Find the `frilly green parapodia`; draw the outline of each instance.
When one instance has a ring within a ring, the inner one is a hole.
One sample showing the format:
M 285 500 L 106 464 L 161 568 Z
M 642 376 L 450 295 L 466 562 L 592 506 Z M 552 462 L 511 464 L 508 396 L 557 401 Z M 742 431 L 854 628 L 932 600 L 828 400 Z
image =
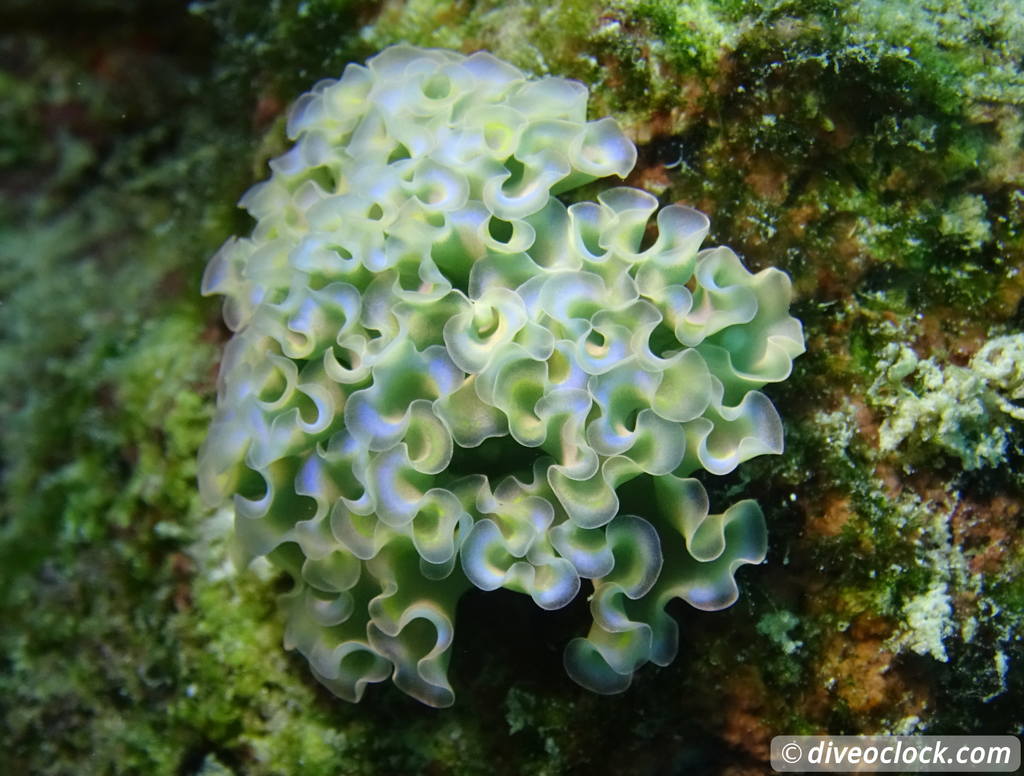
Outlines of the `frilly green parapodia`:
M 764 560 L 767 536 L 761 510 L 747 499 L 714 516 L 695 470 L 725 475 L 747 458 L 783 450 L 781 419 L 759 387 L 786 378 L 804 346 L 801 324 L 789 315 L 790 279 L 774 268 L 751 275 L 728 247 L 699 250 L 710 224 L 704 215 L 629 187 L 609 188 L 594 201 L 565 206 L 556 195 L 600 177 L 629 174 L 637 152 L 613 118 L 586 121 L 587 88 L 559 77 L 533 80 L 493 56 L 398 46 L 317 85 L 293 106 L 286 129 L 295 147 L 270 163 L 273 174 L 240 201 L 257 222 L 250 237 L 229 240 L 208 265 L 202 291 L 225 296 L 224 318 L 233 333 L 221 366 L 217 414 L 200 457 L 200 489 L 211 506 L 233 500 L 236 540 L 245 560 L 264 555 L 295 578 L 283 600 L 287 646 L 302 651 L 319 680 L 344 699 L 359 701 L 367 683 L 387 679 L 426 704 L 445 707 L 455 700 L 446 676 L 457 602 L 467 588 L 520 590 L 545 610 L 567 606 L 587 579 L 593 586 L 591 632 L 568 643 L 564 663 L 573 680 L 600 693 L 621 692 L 644 662 L 669 663 L 677 650 L 677 627 L 664 608 L 673 597 L 710 611 L 734 602 L 736 567 Z M 619 506 L 622 485 L 648 492 L 646 515 Z

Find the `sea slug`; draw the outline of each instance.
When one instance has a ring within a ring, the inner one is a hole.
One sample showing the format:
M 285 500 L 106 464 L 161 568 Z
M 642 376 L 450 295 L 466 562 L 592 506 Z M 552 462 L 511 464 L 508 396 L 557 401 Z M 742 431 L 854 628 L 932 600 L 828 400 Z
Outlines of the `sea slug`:
M 587 88 L 560 78 L 531 79 L 493 56 L 396 46 L 317 85 L 294 104 L 286 128 L 295 146 L 269 164 L 273 174 L 240 201 L 257 223 L 249 237 L 229 240 L 209 263 L 202 292 L 225 295 L 224 320 L 234 333 L 222 357 L 216 417 L 200 456 L 200 488 L 208 504 L 233 502 L 237 543 L 245 560 L 264 555 L 292 576 L 295 587 L 282 597 L 287 645 L 306 656 L 316 677 L 340 697 L 358 702 L 367 684 L 388 679 L 427 705 L 447 706 L 455 699 L 447 677 L 458 599 L 469 588 L 519 590 L 545 610 L 563 608 L 590 587 L 593 626 L 566 646 L 564 664 L 575 681 L 602 694 L 622 691 L 643 663 L 668 664 L 677 650 L 677 627 L 663 607 L 675 596 L 707 611 L 729 606 L 736 598 L 735 569 L 764 559 L 767 535 L 760 507 L 747 499 L 713 515 L 696 470 L 723 475 L 753 456 L 783 451 L 783 425 L 761 386 L 785 379 L 804 346 L 801 324 L 788 314 L 791 282 L 776 268 L 751 274 L 728 247 L 700 249 L 710 224 L 704 215 L 630 187 L 608 187 L 595 201 L 564 205 L 558 195 L 606 175 L 626 176 L 635 165 L 636 149 L 612 118 L 586 121 Z

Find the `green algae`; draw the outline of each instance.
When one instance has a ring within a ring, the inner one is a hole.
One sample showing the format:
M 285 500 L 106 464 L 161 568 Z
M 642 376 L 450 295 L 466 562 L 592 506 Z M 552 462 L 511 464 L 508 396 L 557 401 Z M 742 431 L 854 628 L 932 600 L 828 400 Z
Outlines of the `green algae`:
M 1024 408 L 1017 403 L 1024 395 L 1021 366 L 1024 355 L 1024 335 L 1008 335 L 990 339 L 973 357 L 968 366 L 940 365 L 934 358 L 921 361 L 910 347 L 891 344 L 883 350 L 878 364 L 879 376 L 868 391 L 869 399 L 886 414 L 879 432 L 879 444 L 882 452 L 894 451 L 909 439 L 919 451 L 928 455 L 935 448 L 957 457 L 966 470 L 1005 464 L 1012 437 L 1019 452 L 1020 421 L 1024 420 Z M 914 459 L 908 456 L 903 458 L 908 466 Z

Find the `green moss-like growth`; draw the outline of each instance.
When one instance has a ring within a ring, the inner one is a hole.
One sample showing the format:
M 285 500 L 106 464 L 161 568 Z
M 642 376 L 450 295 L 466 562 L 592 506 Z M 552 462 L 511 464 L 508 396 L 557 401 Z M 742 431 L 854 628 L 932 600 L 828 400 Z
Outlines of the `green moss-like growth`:
M 1024 407 L 1017 403 L 1024 398 L 1024 335 L 993 337 L 973 356 L 968 367 L 947 366 L 943 369 L 932 359 L 921 362 L 909 347 L 890 345 L 883 352 L 879 367 L 880 375 L 869 392 L 873 402 L 886 414 L 879 432 L 879 446 L 884 453 L 904 446 L 905 440 L 913 440 L 920 447 L 936 447 L 957 457 L 968 470 L 1005 463 L 1012 436 L 1016 438 L 1015 447 L 1020 445 L 1019 421 L 1024 420 Z M 903 458 L 909 462 L 916 459 L 911 452 Z

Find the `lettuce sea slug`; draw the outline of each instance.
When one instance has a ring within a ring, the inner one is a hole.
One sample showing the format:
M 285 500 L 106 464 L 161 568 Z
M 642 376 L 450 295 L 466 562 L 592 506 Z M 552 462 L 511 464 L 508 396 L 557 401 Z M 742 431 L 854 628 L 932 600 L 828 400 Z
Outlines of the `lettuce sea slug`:
M 565 206 L 556 196 L 597 178 L 630 173 L 637 150 L 612 118 L 586 121 L 587 88 L 559 77 L 534 80 L 492 56 L 397 46 L 316 86 L 294 104 L 286 127 L 295 147 L 270 163 L 272 176 L 247 192 L 240 203 L 257 221 L 250 237 L 228 240 L 206 269 L 202 292 L 225 295 L 224 319 L 234 334 L 223 352 L 216 417 L 200 456 L 200 487 L 211 506 L 233 500 L 237 545 L 244 559 L 265 556 L 295 580 L 281 601 L 286 621 L 285 644 L 306 656 L 317 679 L 342 698 L 358 702 L 368 683 L 387 680 L 429 706 L 447 706 L 455 699 L 446 675 L 459 597 L 470 588 L 518 590 L 546 611 L 565 607 L 587 587 L 594 624 L 565 648 L 564 664 L 573 680 L 599 693 L 621 692 L 644 663 L 668 664 L 677 651 L 677 625 L 664 608 L 675 597 L 707 611 L 729 606 L 737 596 L 734 572 L 765 557 L 766 531 L 760 507 L 748 499 L 714 515 L 695 471 L 724 474 L 752 456 L 783 451 L 782 424 L 761 386 L 785 379 L 804 347 L 801 324 L 789 314 L 789 277 L 774 268 L 751 274 L 729 248 L 699 249 L 710 225 L 705 215 L 629 187 L 608 188 L 594 201 Z

